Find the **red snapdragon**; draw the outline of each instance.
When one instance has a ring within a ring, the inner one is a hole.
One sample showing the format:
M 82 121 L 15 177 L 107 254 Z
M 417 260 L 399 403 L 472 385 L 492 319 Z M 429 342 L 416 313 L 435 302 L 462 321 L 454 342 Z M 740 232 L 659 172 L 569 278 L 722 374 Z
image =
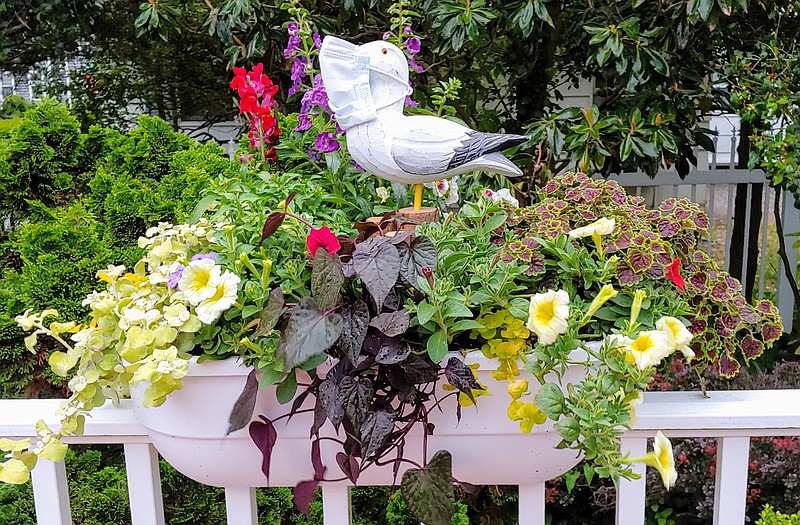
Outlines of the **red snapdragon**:
M 281 132 L 273 112 L 275 104 L 274 96 L 279 89 L 263 71 L 263 64 L 256 64 L 250 72 L 241 67 L 234 67 L 233 70 L 235 75 L 230 84 L 231 89 L 236 90 L 240 98 L 239 110 L 241 115 L 246 115 L 250 124 L 250 129 L 248 136 L 252 148 L 261 151 L 265 160 L 277 161 L 275 145 Z

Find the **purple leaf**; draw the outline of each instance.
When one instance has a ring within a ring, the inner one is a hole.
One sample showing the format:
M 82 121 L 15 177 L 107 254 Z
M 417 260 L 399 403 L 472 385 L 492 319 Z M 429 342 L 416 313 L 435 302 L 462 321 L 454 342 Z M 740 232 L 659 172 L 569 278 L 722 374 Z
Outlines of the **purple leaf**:
M 229 426 L 226 435 L 243 428 L 251 420 L 255 405 L 258 389 L 258 381 L 255 369 L 248 374 L 243 391 L 235 403 L 233 408 L 229 417 Z
M 375 357 L 376 363 L 391 365 L 400 363 L 407 359 L 411 352 L 411 347 L 399 338 L 389 338 L 383 337 L 381 340 L 381 345 Z
M 450 525 L 454 508 L 454 490 L 452 482 L 452 459 L 449 452 L 440 450 L 433 457 L 427 465 L 421 469 L 412 468 L 406 471 L 402 479 L 401 490 L 409 509 L 417 519 L 429 525 Z
M 306 481 L 301 481 L 293 488 L 294 503 L 298 510 L 306 516 L 310 517 L 310 505 L 313 500 L 316 488 L 320 482 L 316 480 L 304 480 Z
M 288 196 L 285 201 L 284 209 L 288 212 L 289 207 L 291 203 L 295 197 L 297 193 L 295 192 L 291 192 Z
M 395 337 L 404 334 L 410 325 L 410 317 L 407 310 L 403 309 L 398 311 L 385 313 L 380 314 L 371 320 L 370 325 L 389 337 Z
M 285 212 L 274 212 L 268 216 L 262 229 L 261 244 L 267 238 L 276 232 L 277 230 L 282 224 L 285 218 Z
M 354 484 L 356 484 L 360 473 L 360 468 L 358 460 L 352 456 L 339 451 L 336 455 L 336 460 L 343 474 Z
M 397 246 L 401 262 L 400 275 L 405 282 L 412 286 L 416 286 L 418 277 L 423 275 L 421 269 L 427 267 L 435 271 L 437 264 L 437 254 L 435 246 L 431 240 L 423 236 L 418 236 L 411 242 L 410 246 L 405 244 L 400 244 Z
M 361 428 L 361 440 L 365 459 L 377 454 L 382 448 L 390 435 L 394 429 L 395 417 L 394 412 L 387 410 L 380 410 L 378 411 L 370 411 L 367 415 Z
M 269 474 L 271 459 L 271 455 L 277 439 L 277 433 L 272 422 L 264 416 L 259 416 L 264 422 L 255 421 L 250 424 L 249 431 L 251 438 L 262 454 L 262 471 L 269 482 Z
M 311 297 L 302 298 L 298 305 L 294 307 L 286 327 L 282 331 L 277 350 L 279 356 L 284 357 L 284 370 L 288 370 L 329 349 L 339 337 L 342 331 L 342 318 L 337 312 L 321 312 Z
M 375 302 L 376 311 L 380 311 L 387 296 L 397 281 L 401 267 L 401 261 L 396 247 L 385 237 L 374 237 L 357 245 L 352 257 L 352 263 L 356 273 L 361 279 Z
M 367 415 L 367 412 L 372 401 L 374 390 L 372 383 L 368 378 L 361 378 L 357 380 L 349 376 L 344 376 L 339 384 L 339 389 L 336 404 L 344 408 L 345 413 L 357 428 L 363 422 Z
M 330 254 L 323 248 L 319 248 L 314 258 L 311 276 L 311 294 L 320 310 L 325 311 L 330 310 L 339 302 L 341 289 L 345 279 L 341 262 L 338 255 L 334 254 Z
M 251 341 L 270 333 L 277 324 L 284 311 L 284 297 L 280 286 L 271 290 L 266 304 L 263 310 L 256 330 L 249 336 Z
M 482 390 L 482 388 L 472 374 L 472 370 L 468 367 L 459 359 L 455 357 L 451 357 L 448 362 L 445 368 L 445 375 L 449 383 L 460 391 L 464 393 L 475 403 L 475 399 L 472 393 L 473 390 Z
M 342 318 L 342 332 L 338 342 L 339 347 L 354 366 L 358 364 L 358 360 L 367 332 L 370 317 L 367 304 L 359 300 L 353 304 L 341 310 L 340 314 Z

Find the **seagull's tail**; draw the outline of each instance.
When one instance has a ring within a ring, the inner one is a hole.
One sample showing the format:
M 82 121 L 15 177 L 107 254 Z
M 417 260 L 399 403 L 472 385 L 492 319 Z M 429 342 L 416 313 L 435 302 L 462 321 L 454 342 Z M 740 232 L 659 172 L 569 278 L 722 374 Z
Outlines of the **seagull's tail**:
M 472 169 L 490 171 L 502 174 L 509 177 L 517 177 L 523 175 L 523 171 L 507 158 L 501 152 L 494 152 L 485 155 L 467 164 L 466 166 L 474 166 Z
M 512 147 L 522 144 L 530 140 L 529 136 L 510 134 L 505 134 L 483 133 L 483 143 L 481 146 L 481 150 L 482 154 L 492 153 L 505 150 Z

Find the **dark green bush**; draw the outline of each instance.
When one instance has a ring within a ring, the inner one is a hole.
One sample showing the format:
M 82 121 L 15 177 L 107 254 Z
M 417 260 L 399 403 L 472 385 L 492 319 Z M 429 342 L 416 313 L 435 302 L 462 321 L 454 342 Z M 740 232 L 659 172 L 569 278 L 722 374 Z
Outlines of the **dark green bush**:
M 21 117 L 26 110 L 32 105 L 29 102 L 19 95 L 10 95 L 4 98 L 0 112 L 0 119 L 12 119 Z
M 53 205 L 66 202 L 81 184 L 76 153 L 80 138 L 78 123 L 65 106 L 54 100 L 47 100 L 25 112 L 23 120 L 9 135 L 0 148 L 0 156 L 3 160 L 0 164 L 0 215 L 19 219 L 26 213 L 28 200 L 37 200 Z

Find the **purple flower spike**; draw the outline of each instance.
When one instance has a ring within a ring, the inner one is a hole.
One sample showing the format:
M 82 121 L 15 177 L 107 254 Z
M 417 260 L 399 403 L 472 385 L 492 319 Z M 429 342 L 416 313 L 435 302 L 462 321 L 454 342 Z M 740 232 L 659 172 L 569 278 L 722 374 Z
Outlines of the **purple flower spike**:
M 391 37 L 391 33 L 387 31 L 387 32 L 384 33 L 382 37 L 383 40 L 387 40 Z
M 320 51 L 322 44 L 322 40 L 319 34 L 315 33 L 312 36 L 312 37 L 314 44 L 318 51 L 319 49 Z
M 327 132 L 321 132 L 317 137 L 315 142 L 315 146 L 318 151 L 322 153 L 334 152 L 339 150 L 340 146 L 336 136 L 331 133 Z
M 412 56 L 409 60 L 409 67 L 419 73 L 420 73 L 424 72 L 424 68 L 418 64 L 416 62 L 414 57 Z
M 315 162 L 319 162 L 323 159 L 320 153 L 316 151 L 312 146 L 310 149 L 309 147 L 308 155 L 311 160 Z
M 298 23 L 294 22 L 290 22 L 287 27 L 288 34 L 291 36 L 295 36 L 298 35 L 299 31 L 299 27 Z
M 403 31 L 404 34 L 411 34 L 412 32 L 412 31 L 411 27 L 405 27 Z
M 181 279 L 184 269 L 184 265 L 179 265 L 175 271 L 171 274 L 167 281 L 168 287 L 176 290 Z
M 309 130 L 312 126 L 312 122 L 308 114 L 299 113 L 298 118 L 298 125 L 293 130 L 300 132 Z
M 301 42 L 300 36 L 295 34 L 290 36 L 288 40 L 287 46 L 283 52 L 284 57 L 287 58 L 291 57 L 299 49 Z

